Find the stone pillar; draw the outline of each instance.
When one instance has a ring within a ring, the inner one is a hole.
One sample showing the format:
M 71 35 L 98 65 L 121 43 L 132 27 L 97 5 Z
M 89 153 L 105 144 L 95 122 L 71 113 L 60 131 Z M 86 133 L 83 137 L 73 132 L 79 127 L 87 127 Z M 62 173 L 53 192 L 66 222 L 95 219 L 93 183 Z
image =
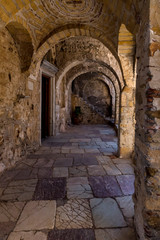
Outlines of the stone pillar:
M 119 148 L 120 152 L 120 156 L 127 158 L 131 157 L 134 150 L 135 132 L 135 81 L 133 71 L 133 60 L 128 57 L 124 56 L 122 57 L 124 58 L 120 57 L 124 72 L 124 77 L 126 81 L 126 85 L 122 91 L 121 93 L 120 110 L 120 125 L 119 129 L 120 133 L 120 144 Z
M 126 86 L 122 89 L 121 93 L 120 108 L 120 114 L 119 135 L 119 152 L 121 157 L 125 157 L 126 158 L 131 157 L 134 150 L 135 134 L 135 79 L 134 73 L 135 47 L 135 41 L 134 37 L 126 28 L 122 23 L 119 34 L 119 44 L 118 49 L 119 57 L 121 61 L 121 65 L 123 70 L 123 74 Z
M 138 239 L 145 240 L 156 240 L 160 239 L 160 28 L 157 23 L 160 23 L 160 15 L 158 11 L 160 5 L 158 0 L 154 0 L 152 1 L 146 1 L 143 10 L 141 17 L 140 29 L 137 35 L 137 75 L 136 98 L 136 125 L 135 148 L 136 179 L 135 186 L 136 191 L 134 199 L 135 201 L 135 223 Z

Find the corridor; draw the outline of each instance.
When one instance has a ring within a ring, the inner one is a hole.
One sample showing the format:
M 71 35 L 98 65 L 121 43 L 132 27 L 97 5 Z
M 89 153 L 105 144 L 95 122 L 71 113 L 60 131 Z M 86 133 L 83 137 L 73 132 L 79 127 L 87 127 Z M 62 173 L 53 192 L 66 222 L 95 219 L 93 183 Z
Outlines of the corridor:
M 50 137 L 43 141 L 42 146 L 38 151 L 31 155 L 27 156 L 26 160 L 21 161 L 13 168 L 3 173 L 0 179 L 0 240 L 103 240 L 135 240 L 133 225 L 134 208 L 132 198 L 134 191 L 134 170 L 130 159 L 121 159 L 116 157 L 117 147 L 117 139 L 115 131 L 110 126 L 100 125 L 81 125 L 77 126 L 72 126 L 64 133 L 62 133 L 55 137 Z

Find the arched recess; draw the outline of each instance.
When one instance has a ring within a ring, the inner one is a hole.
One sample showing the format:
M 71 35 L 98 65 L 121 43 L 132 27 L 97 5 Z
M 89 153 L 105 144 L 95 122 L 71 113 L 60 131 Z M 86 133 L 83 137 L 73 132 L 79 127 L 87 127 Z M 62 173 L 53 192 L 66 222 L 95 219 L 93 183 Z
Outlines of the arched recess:
M 70 122 L 71 103 L 71 98 L 70 100 L 71 94 L 71 90 L 73 81 L 80 77 L 83 77 L 83 75 L 90 74 L 95 76 L 91 79 L 94 80 L 92 81 L 97 80 L 101 81 L 106 84 L 109 89 L 110 93 L 112 97 L 112 111 L 114 119 L 115 120 L 116 118 L 115 114 L 117 113 L 118 115 L 118 112 L 116 108 L 116 103 L 118 106 L 119 102 L 119 93 L 117 89 L 117 92 L 113 83 L 107 76 L 100 72 L 93 72 L 87 71 L 84 69 L 80 71 L 78 71 L 78 73 L 73 74 L 68 80 L 68 76 L 67 78 L 67 83 L 65 95 L 66 103 L 66 109 L 67 121 Z M 84 87 L 84 89 L 87 83 L 87 79 Z
M 99 41 L 109 50 L 111 55 L 112 53 L 113 61 L 117 62 L 117 73 L 120 79 L 123 81 L 123 75 L 120 60 L 118 56 L 117 51 L 115 47 L 112 43 L 111 40 L 106 37 L 103 32 L 95 28 L 87 26 L 88 25 L 79 24 L 78 26 L 76 25 L 67 25 L 60 28 L 54 30 L 51 34 L 47 36 L 41 44 L 40 44 L 33 57 L 32 63 L 30 69 L 30 74 L 34 75 L 36 79 L 38 74 L 39 68 L 44 55 L 56 44 L 61 41 L 72 37 L 82 36 L 83 37 L 88 37 L 99 40 Z
M 61 114 L 60 104 L 60 100 L 61 96 L 60 97 L 61 91 L 60 90 L 61 82 L 64 81 L 67 87 L 65 93 L 65 101 L 63 102 L 67 103 L 68 101 L 68 92 L 70 88 L 71 84 L 72 81 L 81 74 L 89 72 L 95 72 L 95 68 L 98 73 L 102 74 L 112 81 L 113 84 L 115 89 L 116 95 L 116 116 L 115 123 L 118 123 L 119 121 L 119 109 L 120 93 L 121 89 L 117 78 L 116 77 L 107 67 L 103 66 L 102 66 L 98 63 L 90 61 L 86 62 L 77 61 L 72 63 L 64 69 L 58 72 L 56 78 L 56 104 L 57 114 L 56 112 L 57 119 L 56 117 L 57 126 L 56 128 L 58 133 L 60 124 L 59 122 L 60 118 L 59 117 Z
M 20 63 L 21 71 L 24 72 L 29 69 L 30 65 L 31 65 L 31 61 L 34 49 L 33 50 L 32 40 L 29 33 L 25 27 L 21 24 L 17 22 L 10 22 L 6 27 L 9 32 L 14 40 L 15 44 L 17 48 L 20 60 Z

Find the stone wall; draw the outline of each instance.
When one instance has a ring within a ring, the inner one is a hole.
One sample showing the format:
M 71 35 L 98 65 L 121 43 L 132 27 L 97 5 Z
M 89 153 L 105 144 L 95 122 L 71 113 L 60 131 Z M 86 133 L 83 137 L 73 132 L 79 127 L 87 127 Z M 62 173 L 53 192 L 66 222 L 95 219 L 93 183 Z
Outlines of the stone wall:
M 148 239 L 152 240 L 156 240 L 160 239 L 160 119 L 159 109 L 160 97 L 160 78 L 159 74 L 160 68 L 160 29 L 157 24 L 160 19 L 160 15 L 158 11 L 159 5 L 159 1 L 151 1 L 149 6 L 149 1 L 147 1 L 143 10 L 143 14 L 141 17 L 141 26 L 137 38 L 137 77 L 136 100 L 136 127 L 135 150 L 136 178 L 135 189 L 136 187 L 135 200 L 135 223 L 138 236 L 138 239 L 144 240 Z
M 75 124 L 82 124 L 86 125 L 93 124 L 106 124 L 106 122 L 104 118 L 99 114 L 85 101 L 80 97 L 76 95 L 72 94 L 72 123 Z M 75 117 L 73 113 L 75 109 L 76 106 L 79 106 L 81 111 L 81 113 L 78 117 L 78 119 L 76 118 L 75 120 Z
M 93 106 L 94 109 L 98 112 L 105 117 L 111 117 L 112 115 L 112 101 L 110 92 L 108 87 L 104 82 L 99 79 L 96 78 L 96 74 L 91 73 L 93 74 L 88 73 L 90 74 L 85 74 L 81 75 L 73 81 L 72 86 L 73 93 L 81 97 L 87 103 Z
M 27 74 L 21 74 L 20 63 L 18 53 L 13 40 L 7 30 L 3 29 L 0 33 L 1 36 L 0 41 L 0 107 L 0 172 L 12 166 L 22 157 L 26 156 L 26 152 L 37 147 L 37 141 L 38 137 L 36 120 L 39 116 L 38 110 L 36 105 L 39 92 L 38 92 L 36 88 L 34 94 L 29 90 L 27 80 Z

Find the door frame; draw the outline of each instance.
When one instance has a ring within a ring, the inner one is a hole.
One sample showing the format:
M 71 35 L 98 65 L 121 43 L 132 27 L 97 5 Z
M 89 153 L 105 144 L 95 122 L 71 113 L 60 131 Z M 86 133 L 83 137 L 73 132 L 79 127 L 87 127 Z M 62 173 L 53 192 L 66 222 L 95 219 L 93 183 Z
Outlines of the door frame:
M 56 100 L 55 83 L 55 74 L 57 73 L 58 69 L 58 68 L 46 60 L 43 60 L 42 64 L 41 62 L 40 73 L 40 145 L 42 144 L 41 131 L 42 126 L 41 122 L 42 100 L 42 78 L 43 76 L 50 79 L 50 88 L 49 92 L 50 96 L 50 119 L 49 121 L 50 125 L 49 130 L 49 134 L 50 136 L 54 136 L 56 132 L 55 133 L 56 123 Z

